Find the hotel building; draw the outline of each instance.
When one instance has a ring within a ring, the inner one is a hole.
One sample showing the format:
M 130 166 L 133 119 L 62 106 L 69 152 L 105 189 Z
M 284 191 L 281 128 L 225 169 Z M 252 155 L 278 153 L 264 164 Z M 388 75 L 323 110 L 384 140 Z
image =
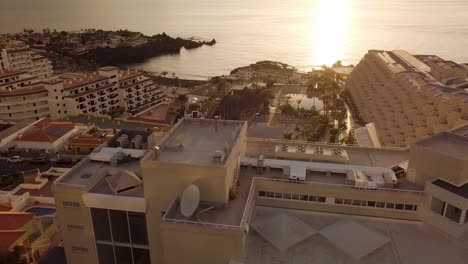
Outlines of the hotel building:
M 359 63 L 347 79 L 345 89 L 350 92 L 354 106 L 361 117 L 366 123 L 375 123 L 379 140 L 382 145 L 389 146 L 407 146 L 418 139 L 447 130 L 468 122 L 468 66 L 445 60 L 433 55 L 414 55 L 402 50 L 390 51 L 370 50 Z
M 53 75 L 53 71 L 52 62 L 48 59 L 36 52 L 31 50 L 29 46 L 20 41 L 10 41 L 6 47 L 0 49 L 0 70 L 14 70 L 25 71 L 34 76 L 40 79 L 51 77 Z
M 50 117 L 54 119 L 59 119 L 69 115 L 75 115 L 81 113 L 99 114 L 104 115 L 117 108 L 122 108 L 128 112 L 133 113 L 165 101 L 164 91 L 141 72 L 127 70 L 123 71 L 115 67 L 104 67 L 91 74 L 79 74 L 69 73 L 42 80 L 24 71 L 16 71 L 6 70 L 0 71 L 0 115 L 0 119 L 17 121 L 28 120 L 37 120 L 42 117 Z
M 23 70 L 0 70 L 0 120 L 11 120 L 15 121 L 36 120 L 50 115 L 48 91 L 44 88 L 44 84 L 38 83 L 38 78 Z
M 468 125 L 415 142 L 408 148 L 381 148 L 341 146 L 288 141 L 246 138 L 247 123 L 237 121 L 196 119 L 183 118 L 163 138 L 135 133 L 118 134 L 106 147 L 99 148 L 55 182 L 54 191 L 58 217 L 68 263 L 292 263 L 296 261 L 328 263 L 354 263 L 357 259 L 369 263 L 414 263 L 419 260 L 429 263 L 440 263 L 442 259 L 450 263 L 465 263 L 468 225 L 467 217 L 468 201 L 465 187 L 468 183 Z M 186 188 L 195 185 L 199 192 L 199 203 L 187 203 Z M 195 213 L 187 215 L 185 210 L 187 205 L 196 205 Z M 407 174 L 395 174 L 396 168 L 407 170 Z M 437 245 L 437 251 L 426 250 Z M 143 144 L 130 144 L 137 141 Z

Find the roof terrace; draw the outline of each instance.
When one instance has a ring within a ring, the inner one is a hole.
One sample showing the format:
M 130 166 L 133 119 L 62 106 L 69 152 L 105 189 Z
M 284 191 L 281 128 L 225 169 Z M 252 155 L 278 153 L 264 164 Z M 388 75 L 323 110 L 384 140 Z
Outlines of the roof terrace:
M 207 165 L 216 166 L 223 165 L 229 156 L 232 148 L 236 142 L 240 132 L 246 123 L 239 121 L 216 120 L 198 119 L 183 118 L 161 141 L 158 148 L 160 148 L 158 158 L 161 162 L 191 164 Z

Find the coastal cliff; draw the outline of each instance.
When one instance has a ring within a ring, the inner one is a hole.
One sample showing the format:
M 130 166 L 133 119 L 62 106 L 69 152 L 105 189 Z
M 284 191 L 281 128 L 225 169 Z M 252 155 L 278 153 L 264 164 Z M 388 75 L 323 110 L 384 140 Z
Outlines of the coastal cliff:
M 81 57 L 90 60 L 101 66 L 104 65 L 117 65 L 115 66 L 141 62 L 155 56 L 180 53 L 180 48 L 193 49 L 198 48 L 204 45 L 212 46 L 217 43 L 215 39 L 209 42 L 189 40 L 180 38 L 173 38 L 163 33 L 147 38 L 147 42 L 143 44 L 134 46 L 102 47 L 90 50 L 86 53 L 79 56 Z

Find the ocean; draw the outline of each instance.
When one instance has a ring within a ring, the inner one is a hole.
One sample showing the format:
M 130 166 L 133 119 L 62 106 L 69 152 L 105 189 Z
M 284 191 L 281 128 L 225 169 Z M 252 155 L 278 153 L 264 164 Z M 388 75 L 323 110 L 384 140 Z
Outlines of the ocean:
M 41 29 L 46 27 L 59 30 L 79 30 L 85 28 L 97 28 L 109 30 L 127 29 L 148 34 L 166 33 L 172 36 L 205 40 L 216 39 L 218 43 L 212 47 L 207 46 L 193 50 L 182 50 L 180 55 L 171 55 L 152 58 L 142 63 L 130 66 L 157 72 L 163 71 L 174 72 L 181 78 L 205 79 L 211 76 L 228 74 L 230 70 L 262 60 L 276 60 L 290 64 L 303 71 L 325 64 L 329 65 L 338 60 L 348 64 L 356 64 L 369 49 L 404 49 L 416 54 L 433 54 L 459 62 L 468 62 L 468 0 L 462 0 L 132 0 L 0 0 L 0 33 L 17 32 L 24 28 Z

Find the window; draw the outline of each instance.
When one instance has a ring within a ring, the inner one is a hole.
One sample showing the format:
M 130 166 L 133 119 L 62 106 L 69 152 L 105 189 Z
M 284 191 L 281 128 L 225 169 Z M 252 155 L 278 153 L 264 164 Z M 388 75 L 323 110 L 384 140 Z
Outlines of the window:
M 385 203 L 383 202 L 377 202 L 376 205 L 376 207 L 383 208 L 385 207 Z
M 320 202 L 325 203 L 326 199 L 326 197 L 318 197 L 318 202 Z
M 344 199 L 344 204 L 346 204 L 351 205 L 352 201 L 351 199 Z
M 106 209 L 103 209 L 91 208 L 91 212 L 93 227 L 95 238 L 97 240 L 99 240 L 112 241 L 109 223 L 109 218 L 108 213 Z
M 336 198 L 335 200 L 335 204 L 343 204 L 344 200 L 343 202 L 343 199 Z
M 88 248 L 73 246 L 72 247 L 72 252 L 75 253 L 84 254 L 88 253 Z
M 150 257 L 149 252 L 147 249 L 133 248 L 133 255 L 134 263 L 143 264 L 150 264 Z
M 352 203 L 352 205 L 355 205 L 360 206 L 361 204 L 361 200 L 353 200 Z
M 116 263 L 119 264 L 127 264 L 132 263 L 132 256 L 131 249 L 130 247 L 116 246 L 115 247 L 115 251 Z
M 368 206 L 371 207 L 375 207 L 376 203 L 375 201 L 368 201 Z
M 67 226 L 67 230 L 70 231 L 82 231 L 84 230 L 84 226 L 80 225 L 68 224 Z
M 457 223 L 461 222 L 460 221 L 462 211 L 461 209 L 457 207 L 447 203 L 446 211 L 445 213 L 445 217 Z
M 403 210 L 404 208 L 404 204 L 396 204 L 395 208 L 398 210 Z
M 387 209 L 394 209 L 395 208 L 395 204 L 393 203 L 387 203 L 386 206 Z
M 431 211 L 440 215 L 443 215 L 444 210 L 445 206 L 445 202 L 441 200 L 434 197 L 432 197 L 431 202 Z
M 266 194 L 264 191 L 259 191 L 259 196 L 263 197 L 267 195 Z
M 304 201 L 308 201 L 308 198 L 310 198 L 306 195 L 300 195 L 300 200 Z
M 76 207 L 74 208 L 80 207 L 80 203 L 78 202 L 63 201 L 62 203 L 64 207 L 70 208 L 71 207 Z
M 128 212 L 128 218 L 129 222 L 131 239 L 133 244 L 148 245 L 147 229 L 146 222 L 145 214 L 136 212 Z
M 113 248 L 111 245 L 101 244 L 96 244 L 98 256 L 99 262 L 100 263 L 115 263 L 114 256 Z
M 413 205 L 405 205 L 404 208 L 404 210 L 408 210 L 413 211 Z
M 128 227 L 127 214 L 125 211 L 109 210 L 109 214 L 111 222 L 112 231 L 113 239 L 115 242 L 119 242 L 130 243 L 130 239 Z

